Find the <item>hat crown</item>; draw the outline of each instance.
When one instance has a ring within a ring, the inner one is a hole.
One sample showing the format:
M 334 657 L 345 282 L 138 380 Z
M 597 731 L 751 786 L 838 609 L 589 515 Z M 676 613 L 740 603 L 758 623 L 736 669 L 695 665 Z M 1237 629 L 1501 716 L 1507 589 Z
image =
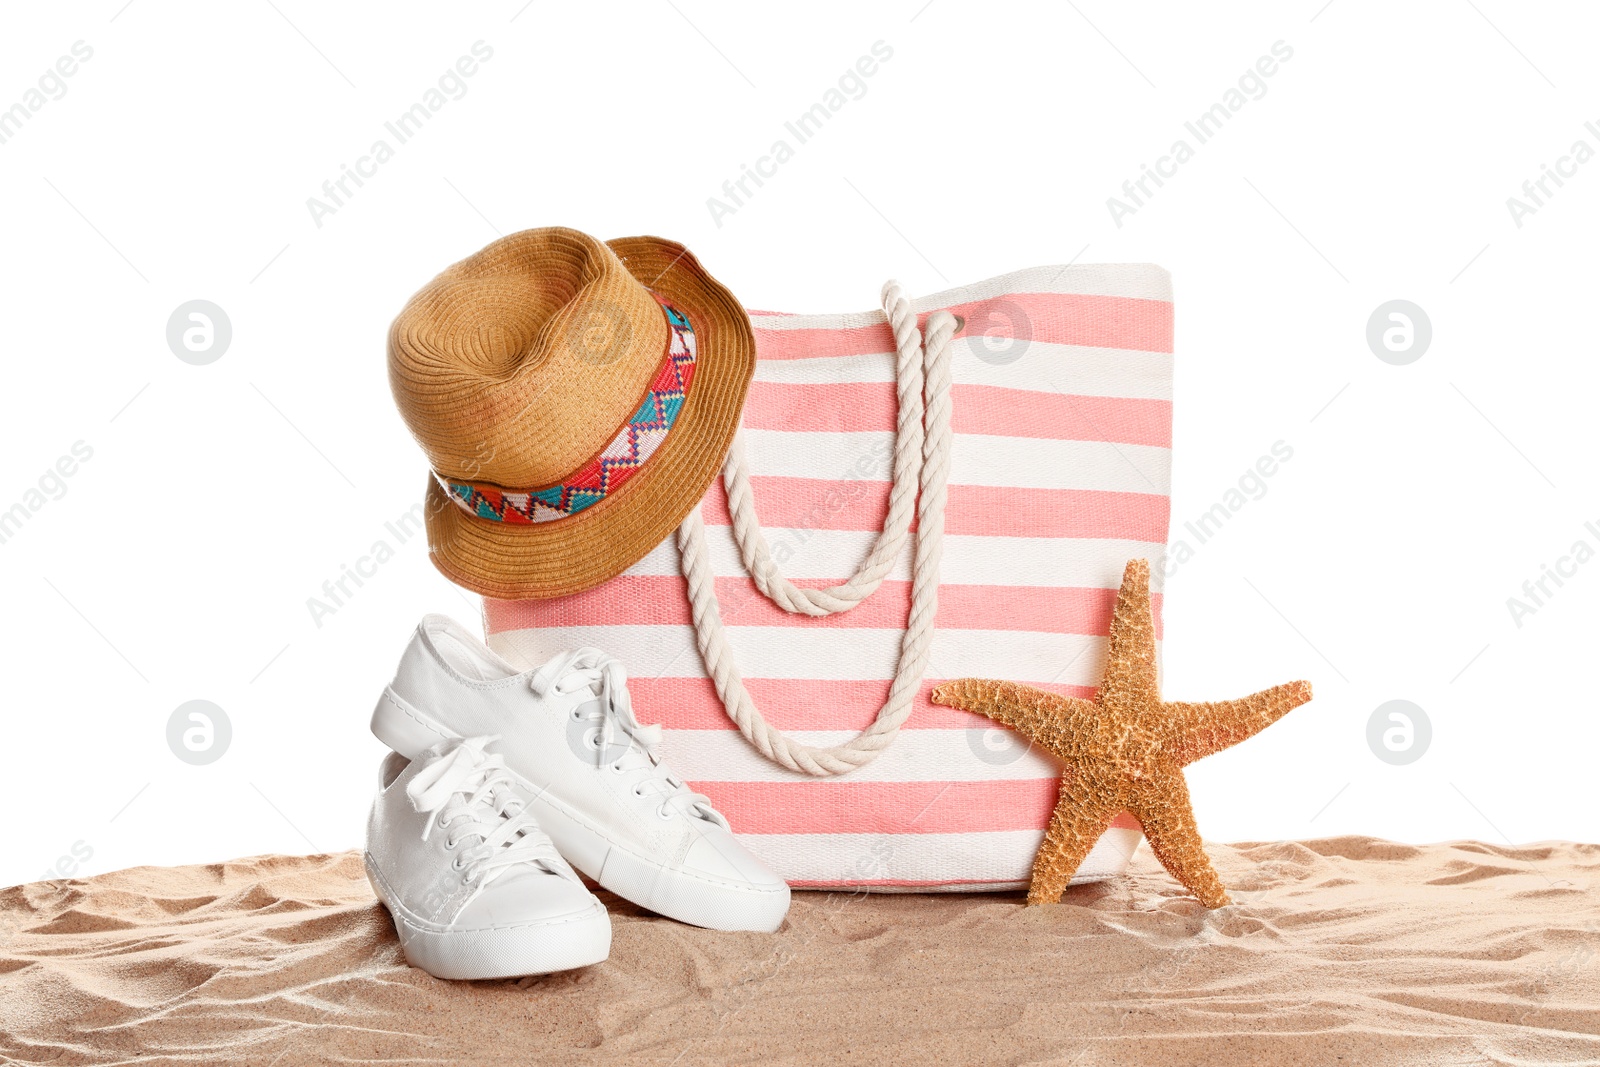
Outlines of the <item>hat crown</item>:
M 556 483 L 600 452 L 635 411 L 665 357 L 670 332 L 659 303 L 606 244 L 576 230 L 556 227 L 523 231 L 500 240 L 445 270 L 411 299 L 391 327 L 387 352 L 391 387 L 404 420 L 440 475 L 516 488 L 534 488 Z

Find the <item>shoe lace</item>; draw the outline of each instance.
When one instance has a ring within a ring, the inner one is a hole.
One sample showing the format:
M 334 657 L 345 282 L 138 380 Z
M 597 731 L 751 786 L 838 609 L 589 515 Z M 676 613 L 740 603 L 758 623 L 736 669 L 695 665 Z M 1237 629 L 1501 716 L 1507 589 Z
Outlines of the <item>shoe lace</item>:
M 446 832 L 445 849 L 461 851 L 452 864 L 466 882 L 475 882 L 480 889 L 506 870 L 522 864 L 536 864 L 552 874 L 575 879 L 516 791 L 502 756 L 484 751 L 498 736 L 482 736 L 450 742 L 417 773 L 405 791 L 415 810 L 428 816 L 421 838 L 427 840 L 436 829 Z
M 640 796 L 657 795 L 662 798 L 656 812 L 664 817 L 671 811 L 706 820 L 728 829 L 730 824 L 705 795 L 695 792 L 666 768 L 657 749 L 663 736 L 660 724 L 640 724 L 633 709 L 625 669 L 620 660 L 594 647 L 584 647 L 556 656 L 530 675 L 530 686 L 540 698 L 551 692 L 569 694 L 585 688 L 598 699 L 583 716 L 597 725 L 596 767 L 605 765 L 607 752 L 624 737 L 627 749 L 609 764 L 618 771 L 649 771 L 634 788 Z

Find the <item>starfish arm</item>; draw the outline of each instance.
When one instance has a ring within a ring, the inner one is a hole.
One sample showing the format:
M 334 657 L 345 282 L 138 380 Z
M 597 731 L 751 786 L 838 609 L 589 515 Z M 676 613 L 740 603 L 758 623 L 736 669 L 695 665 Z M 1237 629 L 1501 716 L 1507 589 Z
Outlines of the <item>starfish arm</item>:
M 1102 787 L 1080 774 L 1069 774 L 1062 782 L 1057 805 L 1036 855 L 1027 900 L 1027 905 L 1058 903 L 1071 878 L 1122 806 L 1116 790 Z
M 1107 662 L 1097 701 L 1103 706 L 1119 708 L 1147 707 L 1159 702 L 1154 627 L 1149 591 L 1149 565 L 1145 559 L 1131 559 L 1126 565 L 1113 613 L 1108 644 Z
M 1170 874 L 1208 908 L 1218 908 L 1230 903 L 1227 893 L 1204 851 L 1181 770 L 1174 766 L 1159 768 L 1151 777 L 1138 780 L 1128 798 L 1128 808 L 1140 822 L 1152 852 Z
M 983 679 L 965 678 L 942 683 L 929 694 L 933 703 L 955 707 L 986 716 L 1018 731 L 1060 758 L 1068 759 L 1077 754 L 1079 747 L 1074 741 L 1087 736 L 1099 714 L 1099 708 L 1090 701 L 1060 695 L 1017 683 Z
M 1298 681 L 1262 691 L 1238 700 L 1207 703 L 1165 703 L 1161 709 L 1162 731 L 1168 739 L 1164 747 L 1167 756 L 1183 766 L 1232 746 L 1254 735 L 1312 698 L 1310 682 Z

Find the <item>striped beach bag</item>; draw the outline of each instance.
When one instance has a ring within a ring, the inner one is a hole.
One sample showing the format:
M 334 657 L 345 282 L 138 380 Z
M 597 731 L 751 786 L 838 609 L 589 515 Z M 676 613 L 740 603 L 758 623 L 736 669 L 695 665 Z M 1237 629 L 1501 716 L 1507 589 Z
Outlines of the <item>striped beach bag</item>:
M 662 724 L 665 762 L 722 811 L 747 847 L 796 887 L 977 890 L 1022 888 L 1056 801 L 1060 764 L 989 720 L 927 700 L 937 682 L 966 675 L 1008 679 L 1075 696 L 1091 696 L 1103 668 L 1111 611 L 1126 560 L 1163 557 L 1169 521 L 1173 315 L 1168 274 L 1153 265 L 1041 267 L 910 301 L 890 282 L 880 311 L 840 316 L 752 312 L 758 359 L 739 434 L 717 481 L 674 537 L 617 578 L 580 595 L 546 600 L 484 601 L 489 645 L 524 668 L 574 646 L 596 645 L 623 660 L 640 720 Z M 1138 823 L 1120 814 L 1074 878 L 1076 882 L 1121 873 L 1139 840 Z M 1152 575 L 1159 636 L 1160 567 Z

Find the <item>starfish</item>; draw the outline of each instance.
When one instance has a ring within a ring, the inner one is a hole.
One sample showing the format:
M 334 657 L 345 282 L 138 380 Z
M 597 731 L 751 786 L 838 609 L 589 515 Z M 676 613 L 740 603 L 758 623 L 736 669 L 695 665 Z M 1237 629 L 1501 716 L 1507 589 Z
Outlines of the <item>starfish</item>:
M 1128 561 L 1112 615 L 1106 671 L 1093 701 L 1062 696 L 1017 683 L 967 678 L 942 683 L 932 691 L 932 702 L 980 713 L 1015 729 L 1066 764 L 1056 806 L 1035 859 L 1027 904 L 1057 903 L 1075 871 L 1116 814 L 1126 809 L 1138 819 L 1152 851 L 1168 872 L 1210 909 L 1231 903 L 1203 848 L 1181 768 L 1249 738 L 1311 698 L 1310 683 L 1298 680 L 1241 699 L 1211 703 L 1163 702 L 1159 691 L 1147 560 Z

